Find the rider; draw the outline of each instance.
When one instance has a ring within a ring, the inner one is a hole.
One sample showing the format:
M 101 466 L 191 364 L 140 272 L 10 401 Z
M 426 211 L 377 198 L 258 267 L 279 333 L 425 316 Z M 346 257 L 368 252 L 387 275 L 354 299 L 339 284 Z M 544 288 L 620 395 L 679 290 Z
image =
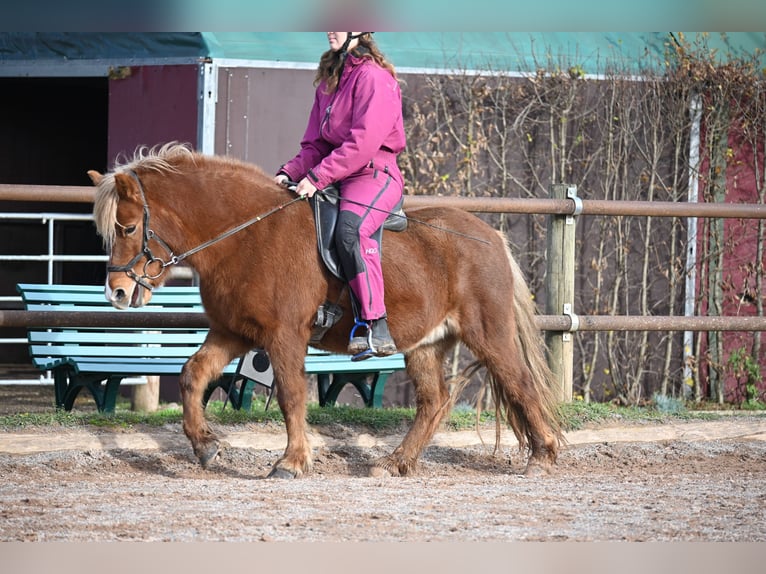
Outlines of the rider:
M 391 355 L 397 350 L 387 325 L 380 247 L 372 236 L 383 224 L 387 214 L 395 209 L 402 199 L 403 179 L 395 158 L 405 147 L 406 142 L 403 124 L 401 94 L 394 67 L 381 53 L 369 32 L 328 32 L 329 49 L 321 57 L 315 79 L 315 98 L 298 154 L 281 167 L 274 180 L 278 183 L 297 181 L 296 194 L 312 197 L 315 192 L 333 184 L 340 189 L 339 217 L 335 239 L 341 265 L 355 299 L 364 329 L 354 329 L 347 351 L 357 358 Z

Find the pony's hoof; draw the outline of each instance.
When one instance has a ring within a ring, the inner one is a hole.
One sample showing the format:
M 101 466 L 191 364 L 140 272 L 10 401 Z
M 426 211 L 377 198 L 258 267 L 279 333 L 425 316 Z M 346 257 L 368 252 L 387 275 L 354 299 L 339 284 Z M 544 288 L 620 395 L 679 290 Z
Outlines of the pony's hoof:
M 408 474 L 408 468 L 400 464 L 395 458 L 389 457 L 384 457 L 372 463 L 368 471 L 368 475 L 371 477 L 398 477 Z
M 392 477 L 393 475 L 387 468 L 380 466 L 374 465 L 369 468 L 368 473 L 369 477 L 378 478 L 383 478 Z
M 267 478 L 286 479 L 292 479 L 297 478 L 295 474 L 283 468 L 279 467 L 273 467 L 267 476 Z
M 530 460 L 523 474 L 524 477 L 530 478 L 534 478 L 546 476 L 553 474 L 553 469 L 551 464 L 538 461 Z
M 195 449 L 195 452 L 201 465 L 204 469 L 208 469 L 228 444 L 224 442 L 220 442 L 216 440 L 207 443 Z

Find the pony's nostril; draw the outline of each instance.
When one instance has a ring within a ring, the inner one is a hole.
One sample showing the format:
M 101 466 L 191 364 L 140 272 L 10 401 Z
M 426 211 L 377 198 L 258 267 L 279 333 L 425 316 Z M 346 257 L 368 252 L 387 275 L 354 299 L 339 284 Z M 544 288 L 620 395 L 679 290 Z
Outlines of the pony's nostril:
M 121 302 L 127 299 L 127 295 L 124 289 L 118 288 L 119 289 L 115 289 L 112 293 L 112 300 L 116 302 Z

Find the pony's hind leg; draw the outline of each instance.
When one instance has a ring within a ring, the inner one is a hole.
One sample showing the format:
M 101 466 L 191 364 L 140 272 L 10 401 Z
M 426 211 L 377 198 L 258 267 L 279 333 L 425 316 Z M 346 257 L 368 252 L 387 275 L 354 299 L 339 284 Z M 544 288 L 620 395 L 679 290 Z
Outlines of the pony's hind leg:
M 513 429 L 519 441 L 520 449 L 528 448 L 529 454 L 524 475 L 529 476 L 551 473 L 557 458 L 561 436 L 550 415 L 551 411 L 546 405 L 547 399 L 540 396 L 540 390 L 533 385 L 526 369 L 522 367 L 518 377 L 510 378 L 503 375 L 493 374 L 492 390 L 496 401 L 503 405 L 507 422 Z
M 416 396 L 416 414 L 412 425 L 400 445 L 389 455 L 376 460 L 370 470 L 370 476 L 382 476 L 389 475 L 396 476 L 413 474 L 416 469 L 418 460 L 425 446 L 429 443 L 442 420 L 450 410 L 450 398 L 443 372 L 443 362 L 446 351 L 452 344 L 442 343 L 417 348 L 407 353 L 407 371 L 413 380 Z
M 478 355 L 491 375 L 493 396 L 503 412 L 507 423 L 513 430 L 519 442 L 520 449 L 528 448 L 530 453 L 524 474 L 528 476 L 536 474 L 550 473 L 556 460 L 561 437 L 556 412 L 555 401 L 548 386 L 549 382 L 544 374 L 533 372 L 519 354 L 518 345 L 512 340 L 507 340 L 505 345 L 500 348 L 491 342 L 486 341 Z
M 223 369 L 239 353 L 239 349 L 234 350 L 230 347 L 214 343 L 215 338 L 211 333 L 198 351 L 194 353 L 183 367 L 179 380 L 183 410 L 183 426 L 184 432 L 191 443 L 194 453 L 203 467 L 207 468 L 217 456 L 224 445 L 210 428 L 204 415 L 203 396 L 208 384 L 220 376 Z
M 491 321 L 463 321 L 463 342 L 486 368 L 491 376 L 493 398 L 503 411 L 507 424 L 512 428 L 522 450 L 528 448 L 530 452 L 525 475 L 551 472 L 556 461 L 561 435 L 556 401 L 553 395 L 553 381 L 539 346 L 532 341 L 523 342 L 517 337 L 526 337 L 518 331 L 513 316 L 496 308 Z M 473 317 L 481 317 L 477 312 Z

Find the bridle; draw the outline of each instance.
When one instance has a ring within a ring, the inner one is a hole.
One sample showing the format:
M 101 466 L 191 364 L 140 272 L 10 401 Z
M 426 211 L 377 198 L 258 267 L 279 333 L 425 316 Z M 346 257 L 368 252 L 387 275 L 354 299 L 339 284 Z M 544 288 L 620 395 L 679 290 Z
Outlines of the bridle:
M 134 170 L 126 172 L 136 181 L 141 197 L 143 213 L 143 234 L 141 251 L 134 256 L 129 262 L 123 265 L 107 265 L 107 272 L 123 272 L 140 286 L 152 291 L 154 287 L 145 280 L 155 280 L 162 276 L 166 268 L 179 263 L 188 257 L 232 235 L 296 202 L 301 201 L 302 197 L 298 196 L 279 205 L 221 234 L 216 237 L 178 255 L 173 254 L 173 250 L 150 226 L 150 210 L 146 199 L 143 185 L 139 177 Z M 156 240 L 169 255 L 168 259 L 164 260 L 154 255 L 149 245 L 150 240 Z M 138 275 L 132 268 L 143 258 L 147 260 L 144 263 L 142 274 Z M 147 269 L 154 263 L 160 264 L 160 270 L 155 274 L 150 274 Z M 118 226 L 124 229 L 128 227 L 116 222 Z
M 107 272 L 123 272 L 139 285 L 151 291 L 153 288 L 145 279 L 156 280 L 164 273 L 166 267 L 179 263 L 178 259 L 173 253 L 172 249 L 149 227 L 150 219 L 150 212 L 141 180 L 135 172 L 131 170 L 127 173 L 134 178 L 137 184 L 141 197 L 143 209 L 143 234 L 141 251 L 134 256 L 129 262 L 123 265 L 107 265 Z M 170 258 L 166 261 L 153 254 L 149 244 L 153 238 L 170 254 Z M 142 258 L 146 258 L 141 275 L 136 274 L 133 268 Z M 160 263 L 160 271 L 155 274 L 150 274 L 147 269 L 154 263 Z M 117 226 L 123 229 L 128 227 L 116 222 Z

